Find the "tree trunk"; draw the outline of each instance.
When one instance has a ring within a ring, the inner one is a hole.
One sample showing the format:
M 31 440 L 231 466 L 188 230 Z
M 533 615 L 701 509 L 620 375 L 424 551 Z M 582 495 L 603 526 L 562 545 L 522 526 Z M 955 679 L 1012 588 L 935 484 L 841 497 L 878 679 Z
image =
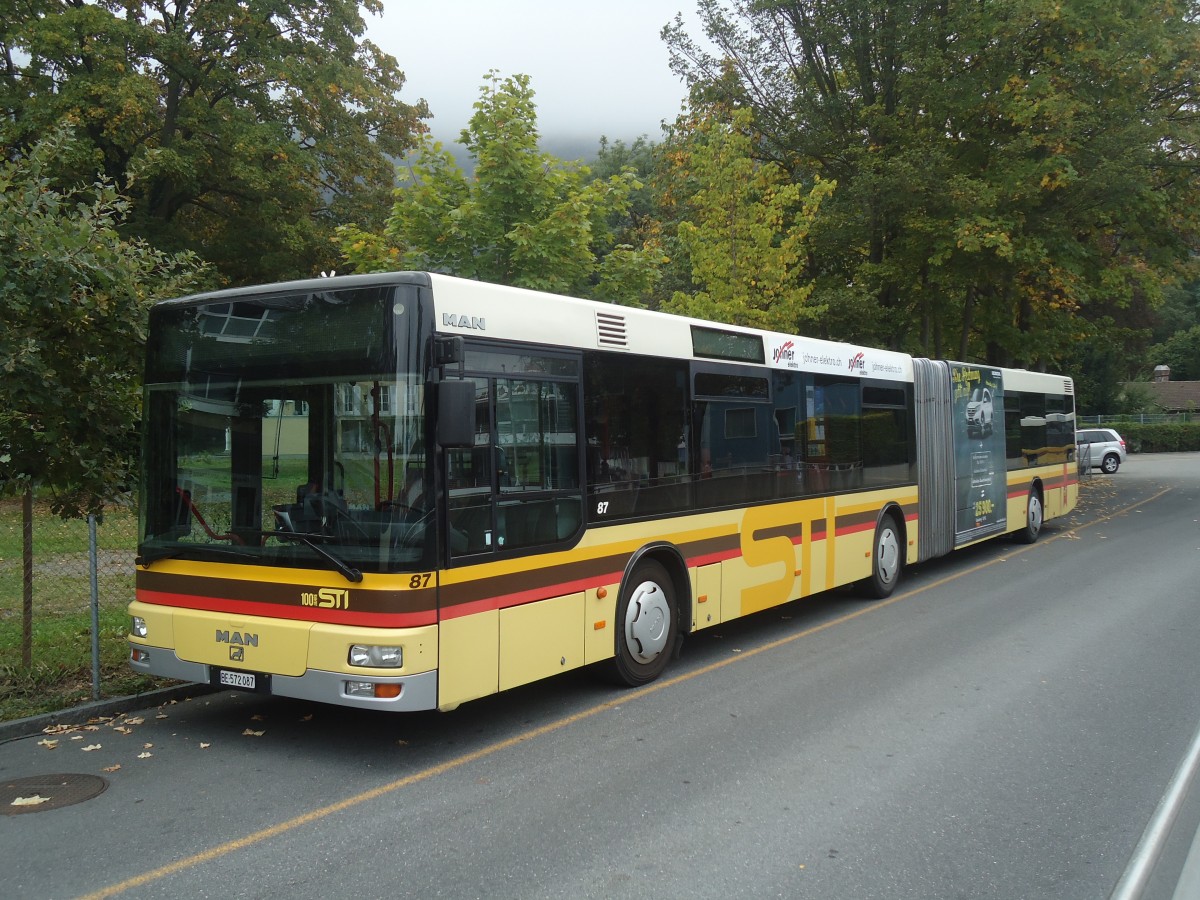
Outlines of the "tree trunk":
M 22 510 L 23 542 L 23 608 L 22 631 L 22 661 L 24 668 L 28 670 L 32 667 L 32 624 L 33 602 L 33 488 L 30 484 L 23 495 Z

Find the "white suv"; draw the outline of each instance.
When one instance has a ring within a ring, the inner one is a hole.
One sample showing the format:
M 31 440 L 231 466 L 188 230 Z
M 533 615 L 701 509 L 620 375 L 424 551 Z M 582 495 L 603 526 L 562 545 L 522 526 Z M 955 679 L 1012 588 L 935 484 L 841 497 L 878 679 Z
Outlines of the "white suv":
M 1089 454 L 1086 460 L 1080 460 L 1093 467 L 1098 467 L 1107 474 L 1114 474 L 1126 459 L 1127 454 L 1125 440 L 1112 428 L 1095 428 L 1077 431 L 1076 436 L 1077 445 L 1089 444 Z

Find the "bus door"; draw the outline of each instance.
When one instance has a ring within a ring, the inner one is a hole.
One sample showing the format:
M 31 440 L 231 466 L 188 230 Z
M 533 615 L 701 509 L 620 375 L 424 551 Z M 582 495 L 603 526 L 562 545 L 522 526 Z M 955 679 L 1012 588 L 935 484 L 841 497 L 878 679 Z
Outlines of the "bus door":
M 574 539 L 582 526 L 583 492 L 579 384 L 580 361 L 577 355 L 509 352 L 467 346 L 463 377 L 475 386 L 474 444 L 444 451 L 447 515 L 446 545 L 452 565 L 467 561 L 480 561 L 489 556 L 552 546 Z

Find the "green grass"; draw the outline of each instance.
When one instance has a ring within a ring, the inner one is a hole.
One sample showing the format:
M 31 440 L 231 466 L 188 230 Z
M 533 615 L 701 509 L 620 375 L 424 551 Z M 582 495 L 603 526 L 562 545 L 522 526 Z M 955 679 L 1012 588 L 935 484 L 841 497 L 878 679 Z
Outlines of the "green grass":
M 0 721 L 63 709 L 92 699 L 92 666 L 88 522 L 62 520 L 50 513 L 47 503 L 35 502 L 34 523 L 32 667 L 23 666 L 21 650 L 23 593 L 22 528 L 20 501 L 0 500 Z M 126 663 L 127 605 L 133 598 L 137 524 L 133 509 L 113 507 L 97 527 L 101 697 L 120 696 L 159 687 L 168 682 L 135 673 Z
M 90 612 L 60 615 L 35 615 L 32 648 L 33 665 L 27 669 L 20 662 L 20 616 L 0 621 L 0 721 L 60 710 L 92 700 L 91 621 Z M 106 608 L 100 611 L 100 693 L 102 697 L 122 696 L 161 687 L 169 682 L 135 673 L 127 664 L 127 616 L 123 609 Z

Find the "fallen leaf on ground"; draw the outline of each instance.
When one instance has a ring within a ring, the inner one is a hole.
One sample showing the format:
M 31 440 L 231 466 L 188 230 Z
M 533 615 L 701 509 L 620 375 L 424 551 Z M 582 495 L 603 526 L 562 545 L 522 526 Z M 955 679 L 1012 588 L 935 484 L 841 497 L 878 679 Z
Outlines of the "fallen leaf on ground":
M 58 740 L 43 739 L 38 742 L 38 746 L 43 746 L 48 749 L 52 749 L 56 748 L 59 742 Z
M 260 730 L 256 731 L 248 728 L 243 731 L 243 736 L 263 736 L 266 731 Z
M 121 769 L 121 764 L 116 764 L 105 768 L 104 767 L 103 771 L 108 772 L 113 772 L 117 771 Z
M 98 744 L 93 744 L 80 748 L 84 752 L 88 752 L 100 749 L 102 749 L 102 745 Z
M 139 754 L 137 758 L 142 759 L 150 758 L 153 754 L 147 751 L 148 752 L 143 752 Z
M 42 797 L 39 795 L 33 795 L 29 797 L 20 797 L 16 798 L 11 802 L 10 806 L 32 806 L 39 805 L 42 803 L 47 802 L 52 798 Z
M 144 723 L 144 717 L 133 717 L 125 720 L 125 724 L 130 725 L 139 725 Z
M 202 742 L 198 745 L 202 749 L 206 749 L 211 746 L 211 743 Z

